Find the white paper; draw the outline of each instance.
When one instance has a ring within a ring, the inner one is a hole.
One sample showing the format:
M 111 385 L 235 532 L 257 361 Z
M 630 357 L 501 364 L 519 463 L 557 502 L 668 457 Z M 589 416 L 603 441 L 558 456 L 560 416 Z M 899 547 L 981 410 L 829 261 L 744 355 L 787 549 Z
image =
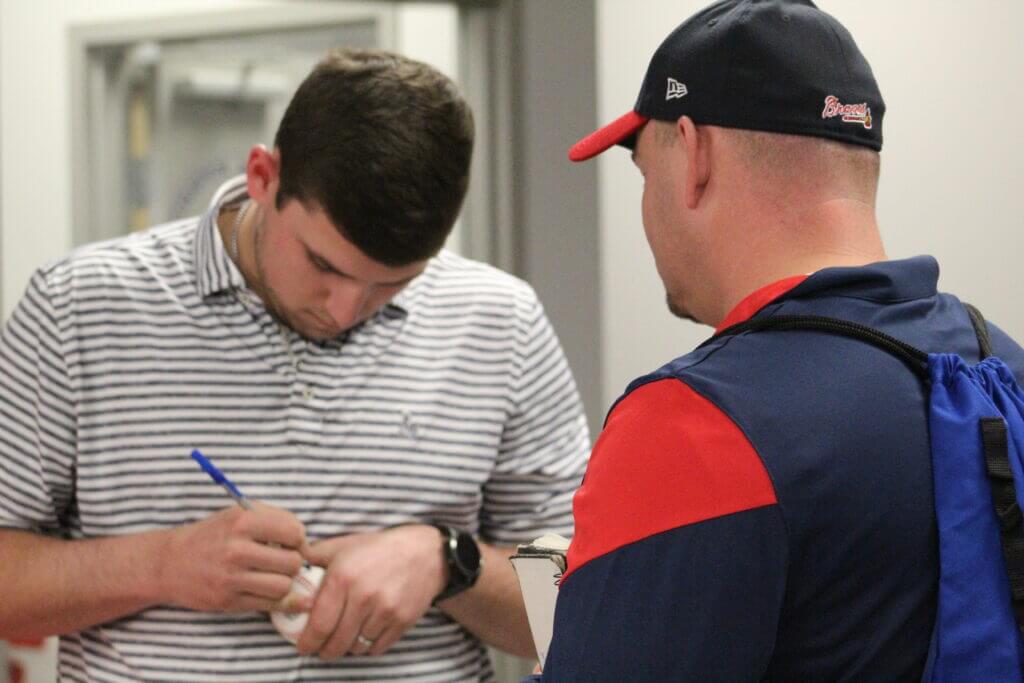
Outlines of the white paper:
M 555 606 L 558 590 L 558 583 L 564 570 L 566 553 L 569 543 L 568 539 L 552 534 L 546 534 L 530 544 L 518 547 L 516 555 L 512 556 L 511 561 L 517 574 L 525 604 L 528 620 L 540 664 L 543 669 L 552 636 Z

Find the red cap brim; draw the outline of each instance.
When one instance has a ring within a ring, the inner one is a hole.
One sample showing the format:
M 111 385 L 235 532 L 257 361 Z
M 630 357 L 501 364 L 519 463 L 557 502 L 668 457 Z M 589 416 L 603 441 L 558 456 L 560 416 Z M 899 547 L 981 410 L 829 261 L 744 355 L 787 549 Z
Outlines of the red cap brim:
M 634 135 L 649 119 L 632 110 L 609 124 L 595 131 L 577 142 L 569 151 L 568 156 L 571 161 L 580 162 L 591 158 Z

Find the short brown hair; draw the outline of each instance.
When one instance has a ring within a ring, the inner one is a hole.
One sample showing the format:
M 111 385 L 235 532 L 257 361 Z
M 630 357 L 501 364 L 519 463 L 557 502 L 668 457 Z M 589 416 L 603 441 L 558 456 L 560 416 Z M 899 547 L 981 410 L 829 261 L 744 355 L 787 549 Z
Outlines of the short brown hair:
M 281 156 L 280 187 L 275 201 L 279 209 L 291 198 L 321 207 L 341 233 L 369 257 L 389 266 L 405 265 L 431 257 L 440 250 L 457 217 L 466 192 L 473 145 L 473 117 L 469 106 L 450 79 L 426 64 L 391 53 L 370 50 L 340 49 L 331 51 L 299 86 L 282 119 L 274 142 Z

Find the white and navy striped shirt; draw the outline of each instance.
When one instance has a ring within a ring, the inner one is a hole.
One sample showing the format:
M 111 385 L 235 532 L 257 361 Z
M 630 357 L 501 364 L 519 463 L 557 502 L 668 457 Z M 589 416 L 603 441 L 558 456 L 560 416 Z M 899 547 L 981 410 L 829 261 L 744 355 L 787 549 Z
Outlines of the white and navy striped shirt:
M 222 187 L 206 215 L 82 249 L 36 273 L 0 339 L 0 526 L 81 539 L 128 534 L 196 522 L 231 503 L 188 456 L 194 447 L 211 457 L 248 496 L 292 511 L 301 519 L 311 540 L 380 528 L 410 520 L 435 520 L 474 531 L 487 541 L 505 545 L 529 540 L 547 530 L 571 534 L 571 497 L 582 476 L 590 445 L 578 394 L 561 348 L 532 290 L 523 281 L 444 251 L 393 302 L 341 339 L 320 344 L 280 331 L 228 256 L 214 222 L 221 206 L 241 200 L 245 185 L 237 178 Z M 299 656 L 261 613 L 229 615 L 159 607 L 60 638 L 59 671 L 65 681 L 476 681 L 492 679 L 485 648 L 445 614 L 433 608 L 385 655 L 326 662 Z M 284 347 L 287 342 L 299 362 L 297 371 Z

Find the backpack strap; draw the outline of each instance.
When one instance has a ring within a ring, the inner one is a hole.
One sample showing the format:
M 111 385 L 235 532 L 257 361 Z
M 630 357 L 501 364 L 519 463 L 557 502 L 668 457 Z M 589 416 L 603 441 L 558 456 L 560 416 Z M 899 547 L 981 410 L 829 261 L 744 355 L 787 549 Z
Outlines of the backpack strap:
M 1011 589 L 1014 611 L 1018 625 L 1024 630 L 1024 517 L 1017 502 L 1014 477 L 1009 461 L 1007 427 L 1003 418 L 982 418 L 980 427 L 987 472 L 992 488 L 993 503 L 1000 526 L 1001 543 Z M 981 312 L 972 305 L 964 303 L 975 331 L 982 359 L 990 357 L 992 353 L 991 341 L 987 325 Z
M 751 319 L 726 328 L 701 344 L 700 348 L 724 337 L 750 332 L 769 330 L 802 330 L 819 331 L 861 340 L 885 351 L 901 360 L 921 378 L 927 381 L 929 377 L 927 365 L 928 354 L 904 342 L 871 327 L 845 320 L 821 316 L 783 315 Z
M 974 306 L 967 303 L 962 303 L 968 313 L 977 338 L 982 360 L 992 355 L 992 350 L 991 341 L 987 325 L 981 312 Z
M 1024 632 L 1024 515 L 1017 503 L 1015 484 L 1009 462 L 1006 422 L 1001 418 L 982 418 L 979 425 L 988 475 L 991 483 L 993 503 L 1000 524 L 1002 549 L 1010 582 L 1014 610 L 1018 625 Z M 840 319 L 818 316 L 791 316 L 783 315 L 751 319 L 726 328 L 701 344 L 699 348 L 722 338 L 748 332 L 772 330 L 807 330 L 824 332 L 861 340 L 887 352 L 901 360 L 925 382 L 930 381 L 927 353 L 871 327 Z M 977 308 L 969 304 L 964 304 L 975 332 L 982 359 L 992 355 L 991 339 L 983 316 Z

